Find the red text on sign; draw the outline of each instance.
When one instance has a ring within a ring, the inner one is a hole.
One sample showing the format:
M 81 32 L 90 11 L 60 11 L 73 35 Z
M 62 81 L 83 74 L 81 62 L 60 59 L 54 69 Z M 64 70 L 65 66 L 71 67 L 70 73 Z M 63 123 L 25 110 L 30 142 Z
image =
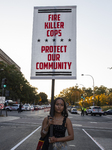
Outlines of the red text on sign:
M 48 69 L 71 69 L 72 62 L 37 62 L 36 65 L 36 69 L 38 70 L 41 69 L 39 70 Z
M 48 54 L 48 61 L 60 61 L 60 54 Z
M 61 36 L 62 35 L 61 30 L 47 30 L 47 37 L 48 37 L 57 36 L 55 35 Z
M 64 28 L 64 22 L 45 22 L 45 29 L 49 29 L 60 28 Z
M 60 46 L 41 46 L 41 53 L 45 52 L 46 53 L 54 53 L 52 52 L 57 53 L 55 52 L 60 53 L 66 53 L 67 45 L 64 45 Z
M 60 21 L 60 14 L 49 14 L 48 17 L 48 21 Z

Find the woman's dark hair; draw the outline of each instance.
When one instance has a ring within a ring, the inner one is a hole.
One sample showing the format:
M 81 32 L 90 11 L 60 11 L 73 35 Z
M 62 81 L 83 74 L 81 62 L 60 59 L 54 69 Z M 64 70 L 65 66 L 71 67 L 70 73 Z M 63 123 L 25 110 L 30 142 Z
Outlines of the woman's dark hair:
M 66 104 L 63 98 L 59 97 L 58 97 L 54 100 L 53 105 L 53 117 L 55 113 L 55 105 L 57 100 L 61 99 L 64 103 L 64 109 L 62 113 L 62 114 L 64 117 L 68 117 L 68 113 L 67 109 Z M 50 111 L 50 116 L 51 114 L 51 109 Z

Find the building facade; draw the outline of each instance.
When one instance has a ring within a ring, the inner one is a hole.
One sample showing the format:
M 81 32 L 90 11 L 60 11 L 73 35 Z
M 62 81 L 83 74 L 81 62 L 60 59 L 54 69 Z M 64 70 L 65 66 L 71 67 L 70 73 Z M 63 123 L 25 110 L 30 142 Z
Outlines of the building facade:
M 0 49 L 0 61 L 2 61 L 7 64 L 10 65 L 15 65 L 18 70 L 20 71 L 21 69 L 13 60 Z

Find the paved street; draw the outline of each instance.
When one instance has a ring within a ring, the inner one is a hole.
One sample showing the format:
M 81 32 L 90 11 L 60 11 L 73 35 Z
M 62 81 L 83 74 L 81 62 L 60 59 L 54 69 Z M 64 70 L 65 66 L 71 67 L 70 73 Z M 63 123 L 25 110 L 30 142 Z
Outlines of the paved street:
M 8 116 L 6 117 L 0 117 L 0 150 L 35 150 L 40 134 L 41 126 L 43 118 L 48 115 L 49 112 L 45 110 L 40 110 L 38 111 L 25 111 L 21 113 L 19 113 L 16 111 L 11 111 L 13 112 L 8 111 Z M 68 141 L 69 150 L 111 150 L 112 148 L 112 116 L 101 116 L 103 117 L 97 116 L 93 116 L 89 115 L 84 117 L 80 115 L 80 111 L 79 114 L 70 114 L 69 112 L 69 117 L 71 120 L 73 125 L 74 133 L 74 140 L 69 142 Z M 5 115 L 5 111 L 1 112 Z

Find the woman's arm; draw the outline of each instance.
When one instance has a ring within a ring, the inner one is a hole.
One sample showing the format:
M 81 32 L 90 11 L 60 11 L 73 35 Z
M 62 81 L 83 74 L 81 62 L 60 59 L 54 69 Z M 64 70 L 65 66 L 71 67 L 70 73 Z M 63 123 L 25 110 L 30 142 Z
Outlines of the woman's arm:
M 52 119 L 51 121 L 52 117 L 49 117 L 49 120 L 48 117 L 47 117 L 45 118 L 44 119 L 42 123 L 41 136 L 43 139 L 45 137 L 48 132 L 49 128 L 52 123 Z
M 52 137 L 48 138 L 50 139 L 50 143 L 58 142 L 62 142 L 74 140 L 74 133 L 71 121 L 68 117 L 66 120 L 66 124 L 68 133 L 68 136 L 59 138 Z

